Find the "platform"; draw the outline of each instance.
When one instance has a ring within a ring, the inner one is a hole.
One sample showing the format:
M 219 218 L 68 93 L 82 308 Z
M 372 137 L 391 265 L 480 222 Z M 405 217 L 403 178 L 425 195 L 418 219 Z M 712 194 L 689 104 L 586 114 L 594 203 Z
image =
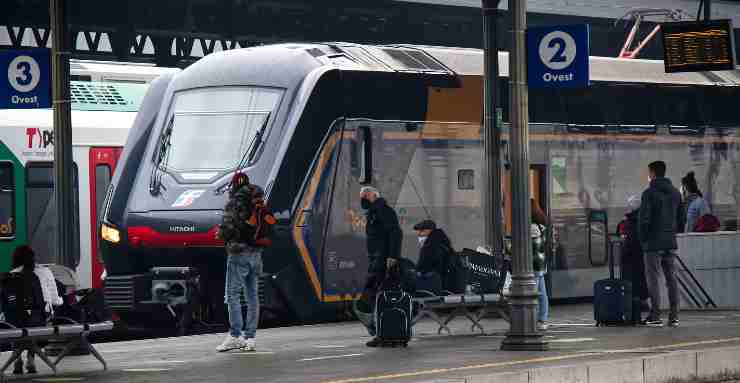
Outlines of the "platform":
M 214 348 L 222 341 L 224 334 L 144 340 L 99 344 L 98 348 L 108 361 L 110 370 L 103 372 L 93 359 L 86 356 L 71 357 L 55 377 L 39 363 L 40 375 L 11 377 L 13 381 L 158 382 L 329 382 L 337 383 L 372 382 L 472 382 L 493 373 L 518 372 L 530 377 L 529 381 L 560 381 L 541 379 L 554 376 L 547 373 L 536 380 L 537 368 L 551 366 L 578 366 L 593 362 L 623 360 L 626 372 L 637 372 L 636 358 L 671 355 L 683 352 L 729 347 L 740 352 L 740 311 L 683 311 L 679 328 L 622 327 L 594 328 L 590 305 L 566 305 L 552 307 L 552 324 L 546 335 L 551 350 L 546 352 L 503 352 L 498 349 L 508 326 L 501 319 L 485 319 L 487 334 L 471 333 L 468 321 L 460 319 L 450 324 L 454 335 L 437 335 L 435 324 L 430 321 L 417 324 L 415 337 L 407 349 L 373 349 L 363 346 L 369 338 L 358 323 L 344 323 L 269 329 L 258 332 L 258 352 L 217 353 Z M 688 364 L 696 370 L 698 354 L 693 353 Z M 646 364 L 640 361 L 640 372 L 644 373 Z M 563 381 L 585 381 L 575 377 Z

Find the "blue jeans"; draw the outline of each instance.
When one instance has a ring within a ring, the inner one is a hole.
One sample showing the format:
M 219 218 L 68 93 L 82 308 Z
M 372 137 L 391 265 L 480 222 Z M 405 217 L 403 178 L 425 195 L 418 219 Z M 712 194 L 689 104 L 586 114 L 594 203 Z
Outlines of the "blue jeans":
M 535 272 L 537 283 L 537 287 L 539 295 L 538 298 L 538 321 L 543 322 L 547 321 L 549 314 L 549 303 L 547 295 L 546 285 L 544 275 L 545 277 L 545 272 Z
M 230 334 L 235 337 L 239 337 L 243 333 L 246 338 L 255 338 L 259 317 L 258 279 L 262 271 L 261 249 L 246 248 L 237 253 L 229 253 L 227 260 L 225 295 L 225 302 L 228 308 L 230 327 Z M 245 296 L 247 307 L 247 313 L 246 324 L 243 319 L 241 300 L 242 292 Z

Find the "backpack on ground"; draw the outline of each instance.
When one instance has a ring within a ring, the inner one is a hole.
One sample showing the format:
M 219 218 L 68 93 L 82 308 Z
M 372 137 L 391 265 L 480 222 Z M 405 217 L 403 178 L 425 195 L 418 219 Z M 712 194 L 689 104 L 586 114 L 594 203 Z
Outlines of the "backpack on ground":
M 694 232 L 715 232 L 720 230 L 721 225 L 719 219 L 715 216 L 711 214 L 704 214 L 699 218 L 694 226 Z
M 32 272 L 30 276 L 31 281 L 30 285 L 25 285 L 27 282 L 23 273 L 13 272 L 6 275 L 2 282 L 2 291 L 0 294 L 0 300 L 2 303 L 2 308 L 6 321 L 18 327 L 44 326 L 46 322 L 45 302 L 40 282 L 37 276 Z

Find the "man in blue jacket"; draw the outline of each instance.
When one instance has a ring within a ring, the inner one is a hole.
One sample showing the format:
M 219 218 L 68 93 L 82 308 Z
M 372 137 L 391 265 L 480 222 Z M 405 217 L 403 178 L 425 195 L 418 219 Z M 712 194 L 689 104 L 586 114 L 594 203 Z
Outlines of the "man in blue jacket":
M 651 311 L 644 324 L 661 327 L 663 323 L 660 318 L 661 296 L 658 281 L 661 268 L 665 278 L 670 306 L 669 326 L 676 327 L 679 323 L 678 317 L 679 303 L 675 262 L 677 245 L 676 234 L 681 224 L 685 220 L 681 206 L 681 197 L 680 193 L 665 176 L 666 172 L 666 164 L 662 161 L 656 161 L 648 164 L 650 185 L 642 194 L 639 212 L 639 237 L 645 257 L 646 276 L 651 303 Z

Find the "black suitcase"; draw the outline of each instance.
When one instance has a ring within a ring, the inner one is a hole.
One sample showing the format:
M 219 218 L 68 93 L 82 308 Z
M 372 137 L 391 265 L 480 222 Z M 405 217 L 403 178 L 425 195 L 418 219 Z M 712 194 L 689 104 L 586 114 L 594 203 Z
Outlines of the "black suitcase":
M 383 346 L 388 346 L 393 347 L 397 346 L 406 347 L 412 336 L 412 297 L 402 289 L 400 283 L 386 281 L 377 295 L 376 300 L 375 313 L 376 335 L 382 340 Z
M 614 245 L 618 244 L 618 241 L 610 241 L 609 252 L 609 264 L 610 278 L 597 281 L 594 285 L 594 318 L 596 322 L 596 326 L 615 325 L 628 325 L 633 323 L 633 317 L 632 286 L 630 281 L 615 278 L 614 271 Z

